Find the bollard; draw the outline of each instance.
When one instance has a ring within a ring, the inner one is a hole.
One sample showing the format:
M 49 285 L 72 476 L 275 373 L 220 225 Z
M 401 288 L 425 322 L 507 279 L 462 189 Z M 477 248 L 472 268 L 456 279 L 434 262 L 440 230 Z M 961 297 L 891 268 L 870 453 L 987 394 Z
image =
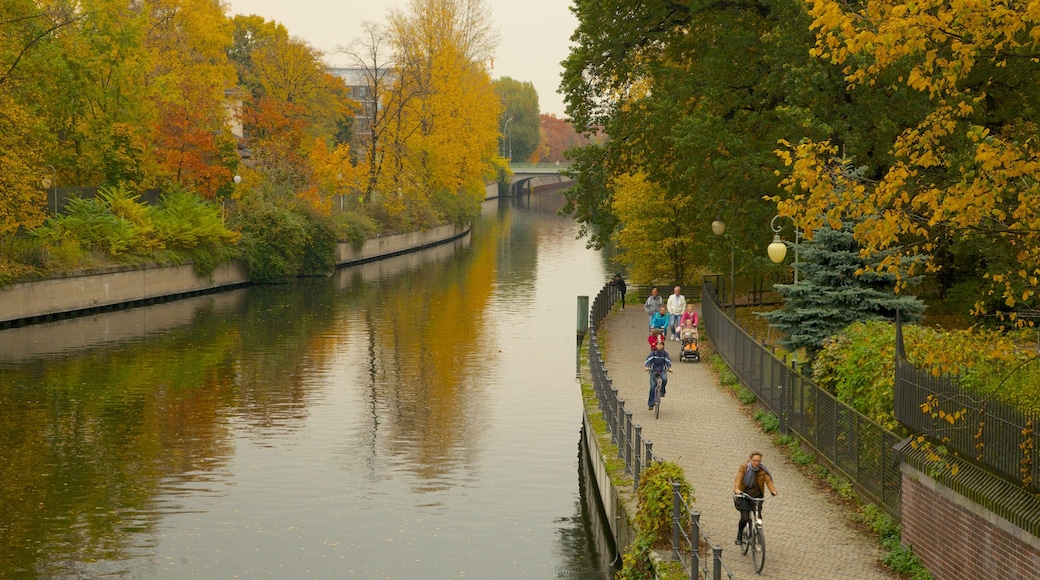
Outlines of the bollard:
M 699 557 L 699 542 L 700 538 L 699 525 L 699 512 L 695 511 L 691 513 L 691 551 L 690 574 L 690 580 L 697 580 L 699 577 L 699 570 L 700 566 Z
M 681 485 L 677 482 L 672 482 L 672 548 L 673 560 L 680 560 L 680 533 L 681 523 L 680 518 L 681 508 L 680 504 L 681 500 Z
M 722 547 L 718 545 L 712 546 L 713 556 L 713 580 L 721 580 L 722 568 Z
M 635 449 L 634 466 L 634 479 L 633 490 L 638 491 L 641 468 L 642 448 L 641 425 L 637 425 L 634 427 L 635 431 L 635 437 L 633 447 Z
M 625 415 L 625 436 L 626 444 L 624 457 L 626 469 L 629 473 L 632 473 L 633 457 L 633 450 L 637 451 L 639 450 L 632 445 L 632 412 L 626 410 Z

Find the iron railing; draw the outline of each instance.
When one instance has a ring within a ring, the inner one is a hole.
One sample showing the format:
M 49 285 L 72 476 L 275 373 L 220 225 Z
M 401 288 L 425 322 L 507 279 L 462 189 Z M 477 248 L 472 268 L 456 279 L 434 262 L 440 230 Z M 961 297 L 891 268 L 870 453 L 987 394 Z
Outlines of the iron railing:
M 795 434 L 816 453 L 818 459 L 850 481 L 859 492 L 882 508 L 896 520 L 900 519 L 901 474 L 892 448 L 902 439 L 816 385 L 799 371 L 797 362 L 789 366 L 730 319 L 719 306 L 714 284 L 706 278 L 702 295 L 702 336 L 707 335 L 712 348 L 721 356 L 737 376 L 756 396 L 759 401 L 779 418 L 781 432 Z
M 608 373 L 598 345 L 597 331 L 602 321 L 620 297 L 620 293 L 614 285 L 607 284 L 599 292 L 590 306 L 588 360 L 593 387 L 600 409 L 613 443 L 618 448 L 618 458 L 623 460 L 626 472 L 633 476 L 633 490 L 638 490 L 640 475 L 644 467 L 662 459 L 653 452 L 653 442 L 642 437 L 641 426 L 633 423 L 632 412 L 625 409 L 625 399 L 618 397 L 618 391 Z M 691 511 L 687 504 L 685 512 L 680 508 L 685 504 L 679 492 L 677 483 L 673 483 L 673 522 L 672 553 L 674 558 L 680 561 L 692 580 L 697 580 L 701 569 L 707 577 L 721 580 L 721 573 L 725 570 L 727 578 L 732 579 L 733 575 L 723 563 L 721 545 L 712 545 L 699 523 L 699 514 Z M 711 546 L 713 571 L 709 571 L 707 558 L 700 558 L 702 538 L 705 546 Z M 630 288 L 629 293 L 635 296 L 641 295 L 637 288 Z M 679 516 L 683 513 L 691 514 L 687 523 Z
M 987 397 L 979 396 L 961 387 L 955 376 L 933 376 L 929 371 L 918 369 L 906 359 L 902 338 L 902 326 L 897 323 L 895 398 L 894 406 L 896 419 L 913 433 L 919 433 L 996 473 L 1022 486 L 1034 494 L 1040 493 L 1040 435 L 1036 432 L 1040 423 L 1040 417 L 1034 413 L 1028 413 Z

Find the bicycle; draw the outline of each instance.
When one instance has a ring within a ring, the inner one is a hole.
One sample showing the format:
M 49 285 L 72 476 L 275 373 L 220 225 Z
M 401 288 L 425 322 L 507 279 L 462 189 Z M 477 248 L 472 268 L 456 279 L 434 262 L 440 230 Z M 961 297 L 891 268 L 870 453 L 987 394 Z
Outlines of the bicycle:
M 672 372 L 670 368 L 663 371 L 653 371 L 646 369 L 650 372 L 656 372 L 657 374 L 655 382 L 654 399 L 653 409 L 655 414 L 655 419 L 659 418 L 663 387 L 662 382 L 663 373 L 668 372 Z
M 753 508 L 751 513 L 752 517 L 744 529 L 743 542 L 741 546 L 742 554 L 747 554 L 750 548 L 755 573 L 761 573 L 764 566 L 766 549 L 761 511 L 764 498 L 757 498 L 744 493 L 734 495 L 735 498 L 745 498 L 752 502 Z

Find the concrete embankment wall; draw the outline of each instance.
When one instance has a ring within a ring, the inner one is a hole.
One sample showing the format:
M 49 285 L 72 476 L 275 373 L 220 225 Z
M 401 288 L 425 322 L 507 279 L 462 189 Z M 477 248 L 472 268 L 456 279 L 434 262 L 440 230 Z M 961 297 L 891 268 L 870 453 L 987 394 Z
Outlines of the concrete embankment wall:
M 633 525 L 635 515 L 633 507 L 636 501 L 633 493 L 626 489 L 618 489 L 612 484 L 603 452 L 599 445 L 598 437 L 589 420 L 586 410 L 583 414 L 584 439 L 587 444 L 588 460 L 591 470 L 587 475 L 593 477 L 605 515 L 606 522 L 614 539 L 617 552 L 624 553 L 629 545 L 636 539 L 637 531 Z
M 232 288 L 250 283 L 245 266 L 237 261 L 220 266 L 207 276 L 199 276 L 191 265 L 160 267 L 141 267 L 119 266 L 79 273 L 58 278 L 16 284 L 0 289 L 0 328 L 50 320 L 74 314 L 115 308 L 121 305 L 138 305 Z M 434 246 L 463 237 L 469 233 L 469 229 L 453 225 L 446 225 L 424 231 L 382 236 L 370 239 L 358 250 L 343 242 L 338 245 L 335 258 L 341 267 L 379 260 Z

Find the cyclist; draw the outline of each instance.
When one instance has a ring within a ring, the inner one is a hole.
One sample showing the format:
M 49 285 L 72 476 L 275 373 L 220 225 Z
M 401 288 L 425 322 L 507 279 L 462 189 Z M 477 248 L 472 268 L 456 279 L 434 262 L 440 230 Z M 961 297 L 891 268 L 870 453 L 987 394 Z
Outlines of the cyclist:
M 755 507 L 752 501 L 744 497 L 736 497 L 743 493 L 756 498 L 764 498 L 764 492 L 767 487 L 772 496 L 776 496 L 777 492 L 774 486 L 770 472 L 761 462 L 762 454 L 757 452 L 753 452 L 746 463 L 740 465 L 734 483 L 734 501 L 736 509 L 740 511 L 741 517 L 738 527 L 738 535 L 735 543 L 740 546 L 743 542 L 743 532 L 746 526 L 750 521 L 751 513 Z
M 644 366 L 650 372 L 650 386 L 648 404 L 649 411 L 654 409 L 654 393 L 656 385 L 656 377 L 661 376 L 661 396 L 664 397 L 667 380 L 667 373 L 671 368 L 671 361 L 669 355 L 665 350 L 663 340 L 656 342 L 656 348 L 649 353 Z

